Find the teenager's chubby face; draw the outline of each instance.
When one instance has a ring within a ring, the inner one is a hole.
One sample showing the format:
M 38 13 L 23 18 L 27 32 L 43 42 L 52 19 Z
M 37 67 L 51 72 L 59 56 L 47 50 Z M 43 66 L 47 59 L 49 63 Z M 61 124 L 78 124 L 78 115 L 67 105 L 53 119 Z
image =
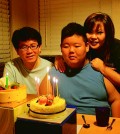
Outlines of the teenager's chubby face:
M 94 49 L 98 50 L 97 49 L 101 48 L 104 44 L 106 36 L 106 35 L 103 23 L 98 21 L 99 22 L 96 22 L 94 26 L 92 31 L 91 32 L 86 34 L 87 36 L 90 47 L 90 48 Z
M 31 63 L 35 63 L 37 60 L 41 50 L 41 46 L 38 46 L 38 42 L 34 40 L 29 40 L 25 41 L 21 41 L 19 44 L 19 48 L 16 50 L 18 55 L 19 55 L 24 63 L 29 63 L 27 64 Z
M 68 37 L 64 39 L 61 45 L 61 50 L 63 57 L 65 61 L 68 65 L 69 66 L 73 68 L 77 68 L 84 65 L 85 63 L 86 58 L 86 54 L 89 50 L 89 45 L 85 44 L 85 43 L 82 36 L 74 35 L 69 37 Z

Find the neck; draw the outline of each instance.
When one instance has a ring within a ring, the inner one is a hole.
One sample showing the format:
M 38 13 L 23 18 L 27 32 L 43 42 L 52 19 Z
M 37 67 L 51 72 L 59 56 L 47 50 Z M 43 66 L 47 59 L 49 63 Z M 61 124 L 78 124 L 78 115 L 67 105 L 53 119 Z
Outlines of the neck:
M 40 64 L 40 58 L 39 58 L 33 63 L 23 63 L 26 68 L 30 70 L 37 68 Z
M 71 66 L 73 65 L 67 65 L 72 69 L 82 69 L 85 65 L 89 63 L 89 59 L 85 59 L 85 60 L 76 65 Z

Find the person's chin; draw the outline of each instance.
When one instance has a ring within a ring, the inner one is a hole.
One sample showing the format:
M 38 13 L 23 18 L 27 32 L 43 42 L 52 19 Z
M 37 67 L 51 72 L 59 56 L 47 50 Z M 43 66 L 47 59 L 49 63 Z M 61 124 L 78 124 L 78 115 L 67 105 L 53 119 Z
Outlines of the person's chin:
M 36 61 L 33 59 L 29 59 L 25 61 L 28 63 L 34 63 Z

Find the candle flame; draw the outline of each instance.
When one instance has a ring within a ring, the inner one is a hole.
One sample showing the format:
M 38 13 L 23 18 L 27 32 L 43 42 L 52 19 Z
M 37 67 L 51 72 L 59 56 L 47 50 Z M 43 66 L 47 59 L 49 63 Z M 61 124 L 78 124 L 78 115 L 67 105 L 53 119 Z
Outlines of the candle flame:
M 56 80 L 55 76 L 54 78 L 53 76 L 53 82 L 57 81 Z
M 48 75 L 48 80 L 50 80 L 50 75 Z
M 35 83 L 36 81 L 39 85 L 40 82 L 40 78 L 36 77 L 35 78 Z
M 47 69 L 47 74 L 49 72 L 50 68 L 48 66 Z
M 58 83 L 58 79 L 55 79 L 56 83 Z

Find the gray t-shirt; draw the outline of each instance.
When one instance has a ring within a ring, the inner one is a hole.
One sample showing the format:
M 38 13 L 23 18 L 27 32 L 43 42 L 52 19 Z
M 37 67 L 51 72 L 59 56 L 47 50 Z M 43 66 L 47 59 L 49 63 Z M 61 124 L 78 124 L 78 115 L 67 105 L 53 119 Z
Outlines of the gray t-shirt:
M 32 70 L 25 69 L 27 68 L 24 66 L 22 61 L 20 57 L 17 58 L 16 58 L 10 61 L 5 64 L 4 73 L 3 75 L 5 76 L 7 72 L 8 73 L 8 77 L 10 82 L 17 82 L 21 84 L 23 84 L 27 86 L 27 93 L 30 94 L 37 94 L 36 86 L 35 81 L 35 77 L 36 77 L 40 78 L 40 82 L 41 82 L 47 73 L 47 67 L 50 67 L 51 69 L 52 63 L 42 58 L 41 58 L 40 62 L 40 66 L 39 66 L 36 68 Z

